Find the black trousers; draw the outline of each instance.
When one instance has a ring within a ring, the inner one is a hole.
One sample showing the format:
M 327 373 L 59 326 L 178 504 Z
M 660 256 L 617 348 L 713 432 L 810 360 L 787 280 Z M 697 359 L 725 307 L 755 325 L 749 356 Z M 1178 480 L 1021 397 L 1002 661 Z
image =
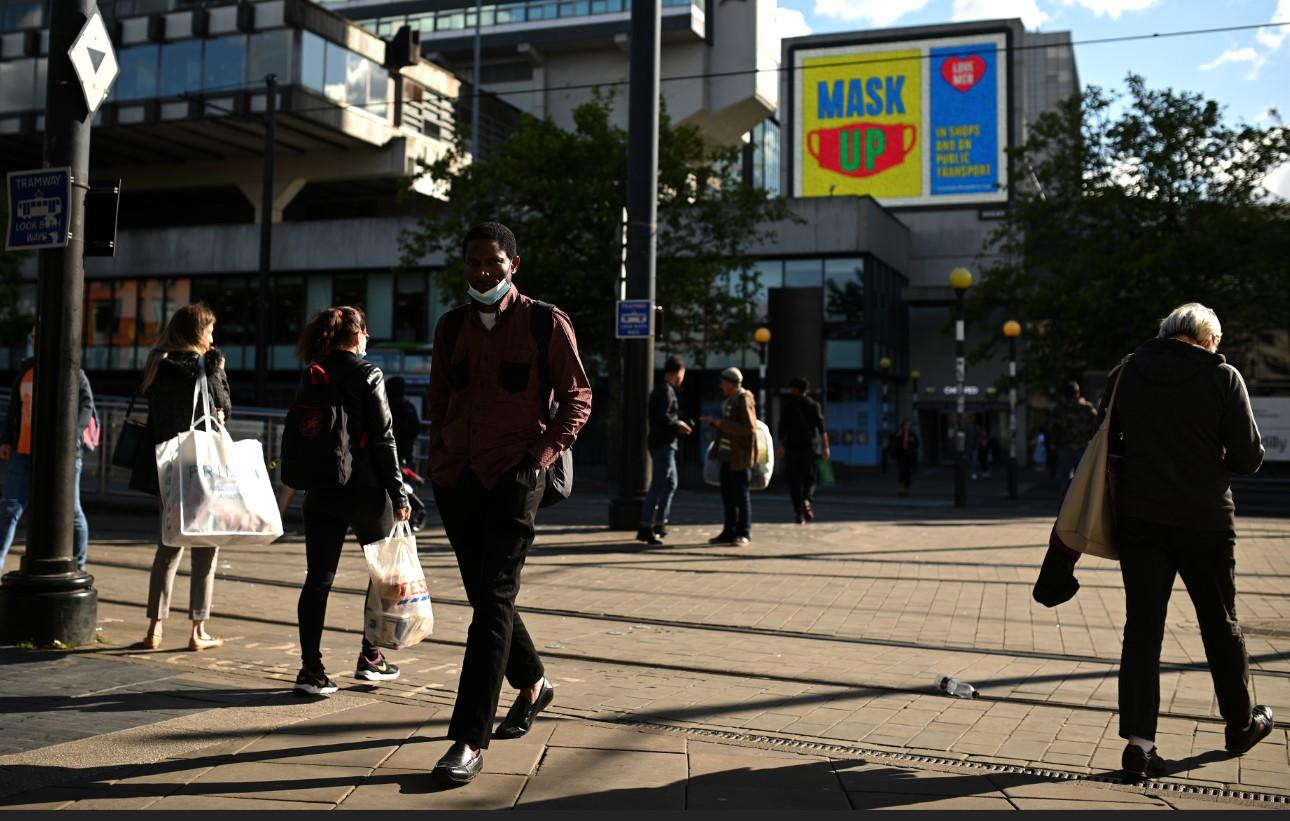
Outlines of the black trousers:
M 908 488 L 912 480 L 912 472 L 914 460 L 914 456 L 912 453 L 898 452 L 895 458 L 898 472 L 898 483 L 903 488 Z
M 1250 720 L 1253 707 L 1249 688 L 1249 659 L 1235 607 L 1235 534 L 1231 531 L 1199 531 L 1123 517 L 1117 524 L 1117 543 L 1126 596 L 1127 612 L 1119 677 L 1120 736 L 1155 740 L 1159 707 L 1159 663 L 1168 603 L 1176 574 L 1181 577 L 1194 606 L 1220 712 L 1228 725 L 1243 729 Z
M 307 576 L 298 601 L 298 617 L 302 662 L 306 667 L 315 668 L 321 664 L 320 645 L 329 595 L 347 533 L 352 528 L 360 545 L 373 543 L 389 536 L 394 524 L 392 506 L 386 490 L 378 487 L 352 487 L 309 491 L 303 505 L 306 544 Z M 374 648 L 364 637 L 362 643 L 362 652 L 370 657 Z
M 799 516 L 803 514 L 807 503 L 813 500 L 818 480 L 817 458 L 812 449 L 785 449 L 786 467 L 785 474 L 794 511 Z
M 750 470 L 746 468 L 741 470 L 731 470 L 727 463 L 722 463 L 720 474 L 720 485 L 723 502 L 724 514 L 723 534 L 732 538 L 751 538 L 751 515 Z
M 490 489 L 483 487 L 475 473 L 467 466 L 455 487 L 434 486 L 435 500 L 459 566 L 465 592 L 473 610 L 454 709 L 448 731 L 449 738 L 483 748 L 488 748 L 503 677 L 516 689 L 529 688 L 543 677 L 544 667 L 531 638 L 515 606 L 523 564 L 534 539 L 535 516 L 545 487 L 545 475 L 535 476 L 527 458 L 522 465 L 503 474 Z

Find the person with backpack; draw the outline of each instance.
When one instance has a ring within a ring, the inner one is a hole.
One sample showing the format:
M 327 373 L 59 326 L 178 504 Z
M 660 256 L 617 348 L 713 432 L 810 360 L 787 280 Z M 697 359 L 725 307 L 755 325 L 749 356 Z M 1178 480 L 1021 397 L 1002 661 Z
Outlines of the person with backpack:
M 369 336 L 364 315 L 357 307 L 345 306 L 322 309 L 310 319 L 297 341 L 296 356 L 308 367 L 284 425 L 282 481 L 290 487 L 307 492 L 303 506 L 307 571 L 297 604 L 302 665 L 292 689 L 301 695 L 327 695 L 339 689 L 325 671 L 320 648 L 327 603 L 347 533 L 352 528 L 360 544 L 372 544 L 388 537 L 396 522 L 409 521 L 410 507 L 404 488 L 383 371 L 364 360 Z M 364 635 L 356 664 L 355 678 L 368 681 L 391 681 L 400 673 Z
M 0 570 L 2 570 L 15 536 L 17 525 L 29 504 L 31 485 L 32 416 L 36 359 L 34 355 L 22 361 L 11 391 L 6 416 L 0 432 L 0 460 L 9 462 L 3 488 L 4 494 L 0 504 Z M 74 556 L 78 569 L 83 571 L 86 567 L 88 548 L 88 525 L 80 500 L 80 480 L 84 452 L 97 446 L 97 419 L 91 387 L 84 370 L 79 370 L 78 445 L 74 476 L 73 536 Z M 34 354 L 35 330 L 28 335 Z
M 591 388 L 579 356 L 573 326 L 564 311 L 520 294 L 512 282 L 520 263 L 514 233 L 496 221 L 473 226 L 461 241 L 470 302 L 445 313 L 435 330 L 427 405 L 431 426 L 429 471 L 436 502 L 473 611 L 455 703 L 447 734 L 453 745 L 434 767 L 435 778 L 455 784 L 470 783 L 482 770 L 484 752 L 491 738 L 508 739 L 522 737 L 555 696 L 539 654 L 515 606 L 523 564 L 534 539 L 535 515 L 561 469 L 571 469 L 565 458 L 590 414 Z M 492 731 L 503 678 L 520 692 L 504 720 Z M 559 407 L 552 416 L 552 399 Z
M 162 334 L 148 356 L 140 391 L 148 398 L 147 445 L 139 448 L 129 487 L 161 498 L 154 446 L 167 441 L 192 427 L 195 414 L 201 413 L 194 404 L 194 391 L 203 373 L 207 378 L 217 418 L 222 423 L 231 413 L 230 391 L 222 353 L 212 345 L 216 316 L 204 302 L 180 307 L 170 318 Z M 188 649 L 198 651 L 222 646 L 223 639 L 209 635 L 205 626 L 211 611 L 218 547 L 191 546 L 189 613 L 192 626 Z M 159 538 L 151 572 L 146 614 L 151 622 L 140 646 L 146 649 L 160 648 L 163 622 L 168 616 L 172 590 L 184 548 L 162 544 Z
M 750 492 L 751 470 L 756 460 L 756 427 L 757 419 L 753 394 L 742 387 L 742 373 L 738 368 L 730 367 L 722 371 L 719 384 L 726 397 L 721 418 L 702 416 L 699 421 L 719 429 L 715 455 L 720 463 L 720 482 L 724 511 L 724 525 L 721 533 L 709 540 L 709 544 L 720 545 L 746 546 L 750 543 L 751 529 L 751 497 Z

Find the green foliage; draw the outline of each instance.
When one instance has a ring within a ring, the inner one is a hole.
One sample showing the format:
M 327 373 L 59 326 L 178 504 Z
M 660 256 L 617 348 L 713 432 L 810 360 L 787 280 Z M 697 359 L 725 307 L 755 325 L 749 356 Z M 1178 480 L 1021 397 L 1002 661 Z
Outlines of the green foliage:
M 418 219 L 418 227 L 403 237 L 403 261 L 409 266 L 426 254 L 442 250 L 449 264 L 437 276 L 437 285 L 454 296 L 466 296 L 459 240 L 472 224 L 493 219 L 508 225 L 517 235 L 521 265 L 515 282 L 525 294 L 557 304 L 572 316 L 585 357 L 607 361 L 614 359 L 613 304 L 617 298 L 622 259 L 622 213 L 626 202 L 628 133 L 612 122 L 612 97 L 600 94 L 574 111 L 574 130 L 566 131 L 550 120 L 525 116 L 518 131 L 483 161 L 470 164 L 465 140 L 423 171 L 446 193 L 447 202 L 432 204 Z M 757 320 L 748 305 L 757 285 L 746 249 L 766 236 L 761 224 L 788 216 L 784 203 L 738 180 L 738 149 L 713 149 L 692 126 L 673 125 L 663 111 L 660 118 L 656 300 L 664 309 L 660 349 L 695 351 L 696 355 L 737 350 L 748 344 Z M 729 276 L 739 287 L 726 287 Z
M 1116 99 L 1094 86 L 1038 118 L 1030 127 L 1027 142 L 1011 151 L 1019 183 L 1009 215 L 991 237 L 983 254 L 990 258 L 981 286 L 969 293 L 969 316 L 994 324 L 991 308 L 1007 303 L 1013 316 L 1023 322 L 1027 382 L 1050 385 L 1091 371 L 1106 371 L 1156 330 L 1160 319 L 1179 304 L 1197 300 L 1215 309 L 1224 325 L 1224 353 L 1240 355 L 1241 343 L 1268 328 L 1286 326 L 1290 306 L 1290 203 L 1274 200 L 1261 186 L 1269 171 L 1290 160 L 1290 134 L 1285 127 L 1225 126 L 1219 104 L 1194 93 L 1147 89 L 1141 77 L 1129 75 L 1127 101 L 1119 114 L 1112 112 Z M 1005 341 L 997 333 L 975 355 L 984 357 Z

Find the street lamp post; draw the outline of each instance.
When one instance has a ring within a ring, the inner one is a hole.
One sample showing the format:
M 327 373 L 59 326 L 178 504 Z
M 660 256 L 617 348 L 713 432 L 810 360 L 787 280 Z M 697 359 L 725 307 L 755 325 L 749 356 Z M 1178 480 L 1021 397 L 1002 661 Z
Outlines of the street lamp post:
M 767 418 L 766 409 L 766 375 L 767 363 L 766 359 L 767 347 L 772 337 L 770 329 L 764 326 L 759 326 L 754 333 L 754 341 L 759 345 L 759 382 L 758 405 L 758 415 L 763 421 Z
M 880 431 L 878 444 L 880 453 L 881 472 L 886 475 L 888 469 L 887 439 L 889 431 L 889 377 L 892 364 L 891 359 L 887 357 L 882 357 L 879 362 L 880 378 L 882 382 L 881 393 Z
M 965 268 L 959 267 L 950 272 L 949 283 L 955 293 L 955 372 L 957 388 L 956 397 L 955 470 L 955 488 L 954 503 L 955 507 L 965 507 L 967 502 L 967 474 L 965 412 L 965 328 L 963 304 L 966 291 L 972 284 L 972 273 Z
M 1013 499 L 1018 498 L 1017 424 L 1017 396 L 1016 343 L 1022 331 L 1021 323 L 1010 319 L 1003 325 L 1003 332 L 1009 341 L 1009 444 L 1008 467 L 1008 498 Z

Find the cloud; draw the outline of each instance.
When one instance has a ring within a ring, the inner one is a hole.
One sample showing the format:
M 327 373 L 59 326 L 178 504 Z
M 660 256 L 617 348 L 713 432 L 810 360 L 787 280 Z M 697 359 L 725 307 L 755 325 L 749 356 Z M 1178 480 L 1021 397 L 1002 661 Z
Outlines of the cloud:
M 1223 65 L 1230 63 L 1250 63 L 1256 68 L 1262 63 L 1263 59 L 1255 49 L 1250 47 L 1236 49 L 1228 49 L 1213 60 L 1200 66 L 1201 71 L 1211 71 Z
M 1077 5 L 1090 11 L 1096 16 L 1108 16 L 1112 19 L 1117 19 L 1125 13 L 1143 11 L 1161 2 L 1161 0 L 1062 0 L 1065 6 Z
M 1036 0 L 954 0 L 952 16 L 952 20 L 956 22 L 985 19 L 1004 19 L 1020 17 L 1027 29 L 1036 29 L 1051 18 L 1038 7 Z
M 863 22 L 879 27 L 891 25 L 901 18 L 927 7 L 929 0 L 815 0 L 814 15 L 849 22 Z
M 1271 51 L 1277 51 L 1290 33 L 1290 26 L 1280 26 L 1272 28 L 1260 28 L 1256 34 L 1256 40 L 1262 45 Z M 1290 23 L 1290 0 L 1279 0 L 1270 22 Z
M 780 39 L 785 39 L 809 35 L 812 31 L 805 18 L 803 12 L 792 9 L 777 7 L 775 17 L 775 26 Z
M 1284 201 L 1290 201 L 1290 163 L 1286 163 L 1274 169 L 1264 178 L 1263 187 L 1272 195 Z

